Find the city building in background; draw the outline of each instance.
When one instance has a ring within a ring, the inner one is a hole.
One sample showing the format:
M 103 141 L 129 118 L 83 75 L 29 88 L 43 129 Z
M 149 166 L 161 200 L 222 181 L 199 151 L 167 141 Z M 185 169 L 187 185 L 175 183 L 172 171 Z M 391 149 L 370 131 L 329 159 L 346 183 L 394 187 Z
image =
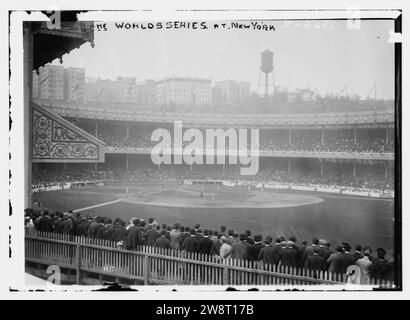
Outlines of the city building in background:
M 134 77 L 117 77 L 115 88 L 119 97 L 119 101 L 120 103 L 124 103 L 135 104 L 137 100 L 136 97 L 136 78 Z
M 136 103 L 136 79 L 128 77 L 118 77 L 115 81 L 107 79 L 87 78 L 85 85 L 85 101 L 90 102 L 124 103 Z
M 211 79 L 182 77 L 170 77 L 156 82 L 156 102 L 160 105 L 167 105 L 171 104 L 180 105 L 210 105 L 211 101 Z
M 64 100 L 64 68 L 60 66 L 47 65 L 39 69 L 38 73 L 35 71 L 33 71 L 33 96 L 40 99 L 59 100 Z
M 64 69 L 64 100 L 69 101 L 83 101 L 84 99 L 85 73 L 85 68 L 75 68 L 71 67 Z
M 137 83 L 136 86 L 136 101 L 138 105 L 143 106 L 152 106 L 156 104 L 157 97 L 156 94 L 156 87 L 157 85 L 155 80 L 150 79 L 142 82 Z
M 248 98 L 250 94 L 250 82 L 243 81 L 227 80 L 216 82 L 214 86 L 212 91 L 213 95 L 212 100 L 213 104 L 217 105 L 220 104 L 228 105 L 241 104 L 244 100 Z

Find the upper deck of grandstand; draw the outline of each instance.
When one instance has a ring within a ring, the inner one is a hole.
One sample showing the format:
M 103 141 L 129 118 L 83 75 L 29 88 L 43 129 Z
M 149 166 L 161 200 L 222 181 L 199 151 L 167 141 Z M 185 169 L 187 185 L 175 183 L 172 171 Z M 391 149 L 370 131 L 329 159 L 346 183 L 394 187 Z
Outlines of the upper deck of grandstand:
M 38 100 L 36 102 L 62 117 L 93 119 L 121 121 L 162 123 L 170 123 L 176 120 L 182 121 L 184 125 L 197 126 L 209 126 L 254 127 L 304 127 L 332 127 L 337 126 L 343 128 L 349 128 L 353 126 L 364 127 L 393 127 L 395 118 L 394 107 L 378 108 L 354 111 L 334 112 L 276 113 L 251 113 L 229 112 L 229 116 L 225 111 L 215 112 L 211 109 L 205 108 L 203 110 L 191 109 L 195 112 L 167 111 L 161 111 L 157 108 L 152 110 L 144 108 L 138 108 L 121 104 L 116 105 L 106 104 L 96 104 L 86 103 L 80 104 L 61 101 L 44 101 Z

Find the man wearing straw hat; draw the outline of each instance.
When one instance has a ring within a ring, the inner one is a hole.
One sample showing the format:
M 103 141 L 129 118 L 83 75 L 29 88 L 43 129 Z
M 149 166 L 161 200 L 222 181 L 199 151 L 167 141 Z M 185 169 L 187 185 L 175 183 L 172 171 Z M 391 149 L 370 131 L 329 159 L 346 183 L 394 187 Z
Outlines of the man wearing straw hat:
M 227 237 L 226 236 L 222 236 L 221 239 L 220 238 L 222 244 L 220 250 L 220 258 L 224 259 L 229 258 L 232 252 L 232 246 L 227 242 L 229 242 Z
M 369 271 L 372 264 L 369 257 L 370 257 L 372 251 L 370 247 L 368 246 L 367 246 L 363 248 L 363 254 L 364 256 L 356 261 L 355 264 L 360 268 L 361 274 L 361 284 L 369 284 L 370 282 L 370 278 Z

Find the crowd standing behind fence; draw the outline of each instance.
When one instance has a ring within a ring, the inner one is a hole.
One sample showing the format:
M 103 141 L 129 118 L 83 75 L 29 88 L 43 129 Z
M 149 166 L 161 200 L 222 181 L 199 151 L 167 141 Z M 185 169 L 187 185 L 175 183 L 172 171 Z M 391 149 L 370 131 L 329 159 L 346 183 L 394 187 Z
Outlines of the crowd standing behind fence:
M 226 230 L 226 226 L 221 226 L 219 231 L 200 228 L 199 223 L 192 227 L 175 224 L 171 227 L 165 224 L 161 225 L 151 217 L 148 222 L 138 218 L 132 218 L 128 225 L 119 218 L 114 219 L 80 214 L 71 212 L 63 212 L 50 213 L 46 210 L 25 209 L 25 223 L 26 235 L 34 236 L 39 232 L 46 233 L 63 234 L 69 236 L 106 240 L 112 242 L 119 248 L 123 248 L 127 250 L 137 250 L 142 246 L 147 246 L 165 249 L 181 250 L 188 253 L 207 255 L 215 257 L 220 261 L 231 259 L 248 261 L 252 263 L 260 261 L 267 265 L 306 269 L 317 272 L 326 271 L 336 274 L 346 275 L 348 267 L 352 265 L 359 266 L 361 273 L 362 283 L 370 283 L 371 279 L 386 281 L 394 281 L 394 261 L 388 261 L 385 257 L 387 252 L 382 248 L 377 248 L 376 256 L 372 256 L 372 249 L 367 246 L 356 245 L 353 251 L 350 243 L 344 242 L 333 249 L 330 243 L 323 239 L 313 238 L 310 245 L 304 239 L 298 247 L 296 238 L 292 236 L 286 239 L 282 236 L 274 237 L 268 236 L 263 242 L 262 235 L 253 235 L 249 229 L 240 234 L 232 230 Z

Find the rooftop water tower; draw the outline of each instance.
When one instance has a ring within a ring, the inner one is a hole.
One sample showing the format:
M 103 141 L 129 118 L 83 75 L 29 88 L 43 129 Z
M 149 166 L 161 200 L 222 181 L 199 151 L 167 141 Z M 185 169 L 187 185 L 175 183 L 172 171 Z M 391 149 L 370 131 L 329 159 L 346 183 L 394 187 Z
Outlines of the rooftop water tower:
M 260 71 L 265 74 L 265 82 L 264 84 L 265 90 L 264 94 L 266 98 L 269 94 L 269 74 L 272 73 L 272 80 L 271 87 L 273 88 L 272 93 L 274 93 L 274 82 L 273 61 L 273 57 L 274 53 L 267 49 L 261 53 L 261 62 Z M 260 73 L 259 78 L 259 87 L 261 87 L 262 83 L 261 85 Z

